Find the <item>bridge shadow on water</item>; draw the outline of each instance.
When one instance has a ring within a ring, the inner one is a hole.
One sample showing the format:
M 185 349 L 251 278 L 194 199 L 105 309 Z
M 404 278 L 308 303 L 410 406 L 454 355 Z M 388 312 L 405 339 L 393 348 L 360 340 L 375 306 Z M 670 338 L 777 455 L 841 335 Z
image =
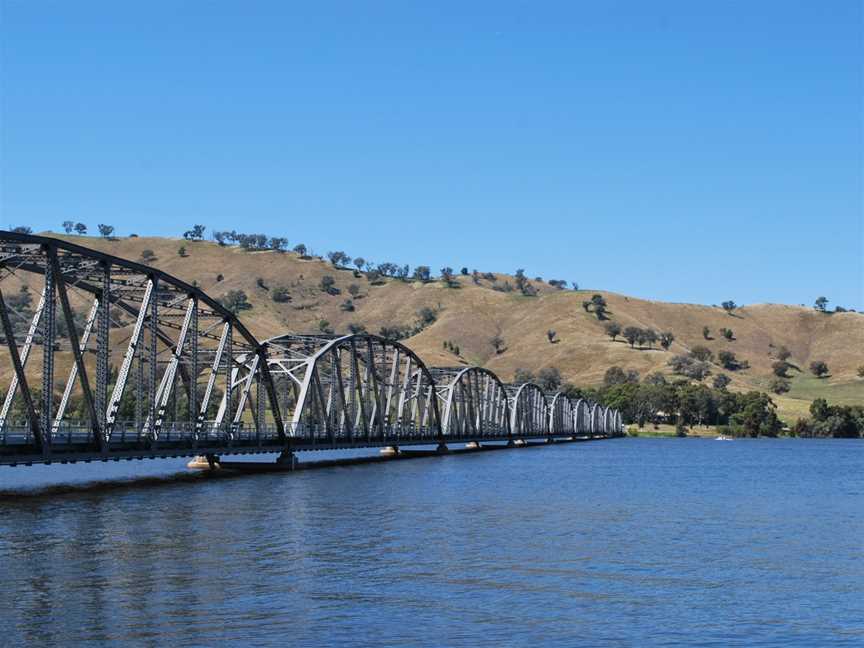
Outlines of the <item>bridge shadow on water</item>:
M 215 470 L 182 468 L 174 472 L 174 461 L 163 473 L 139 475 L 118 474 L 109 478 L 99 477 L 81 479 L 81 474 L 68 474 L 67 478 L 81 480 L 46 483 L 36 481 L 8 487 L 8 480 L 0 480 L 0 507 L 13 507 L 64 496 L 86 495 L 175 486 L 181 484 L 201 484 L 219 480 L 248 479 L 256 476 L 335 468 L 341 468 L 418 459 L 442 458 L 469 455 L 480 455 L 499 450 L 525 450 L 601 439 L 578 438 L 573 440 L 557 440 L 551 443 L 541 441 L 525 443 L 515 448 L 502 443 L 492 443 L 477 447 L 454 448 L 441 453 L 433 445 L 399 450 L 398 454 L 382 454 L 376 449 L 370 450 L 325 451 L 302 453 L 323 456 L 318 459 L 299 461 L 294 467 L 278 465 L 275 461 L 275 455 L 255 456 L 253 460 L 239 460 L 223 462 L 222 466 Z M 5 469 L 4 473 L 9 477 L 14 469 Z M 103 462 L 92 462 L 89 466 L 98 467 Z M 29 471 L 33 468 L 18 468 Z

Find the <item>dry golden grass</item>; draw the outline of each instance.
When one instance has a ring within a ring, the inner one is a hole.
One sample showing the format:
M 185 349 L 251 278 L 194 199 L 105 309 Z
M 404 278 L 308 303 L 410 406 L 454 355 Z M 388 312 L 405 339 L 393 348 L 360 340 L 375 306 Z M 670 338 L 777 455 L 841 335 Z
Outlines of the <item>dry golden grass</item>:
M 749 370 L 728 373 L 734 390 L 766 389 L 776 348 L 784 344 L 792 353 L 790 361 L 806 373 L 811 360 L 827 361 L 832 376 L 819 382 L 817 393 L 802 387 L 776 401 L 787 421 L 805 413 L 811 399 L 819 395 L 831 401 L 834 389 L 843 402 L 864 402 L 864 382 L 855 376 L 856 368 L 864 364 L 864 315 L 855 313 L 824 314 L 802 307 L 766 304 L 743 307 L 730 315 L 718 307 L 650 301 L 602 291 L 608 303 L 611 318 L 623 327 L 632 325 L 673 332 L 676 340 L 670 349 L 632 349 L 620 339 L 614 342 L 604 334 L 603 324 L 580 306 L 594 291 L 561 291 L 550 286 L 532 282 L 541 291 L 537 298 L 492 290 L 489 280 L 475 286 L 470 277 L 458 276 L 458 288 L 446 288 L 440 281 L 424 284 L 387 279 L 384 285 L 374 286 L 349 270 L 337 270 L 324 260 L 299 258 L 295 253 L 249 252 L 212 243 L 163 238 L 126 238 L 113 241 L 84 237 L 60 237 L 125 258 L 138 260 L 146 248 L 157 254 L 154 265 L 189 282 L 195 282 L 216 298 L 232 289 L 244 290 L 253 306 L 241 318 L 259 339 L 289 332 L 316 332 L 323 318 L 338 332 L 346 332 L 349 323 L 363 324 L 373 334 L 383 326 L 413 324 L 421 307 L 440 309 L 437 322 L 405 342 L 431 365 L 479 364 L 490 368 L 507 381 L 520 366 L 534 371 L 554 365 L 566 379 L 580 385 L 597 385 L 610 365 L 637 370 L 643 375 L 655 371 L 668 372 L 668 358 L 702 344 L 716 353 L 726 348 L 751 365 Z M 352 283 L 361 288 L 353 313 L 340 310 Z M 329 296 L 318 288 L 323 275 L 332 275 L 342 295 Z M 271 301 L 270 290 L 281 285 L 289 289 L 293 301 L 281 304 Z M 506 350 L 497 355 L 489 341 L 496 334 L 505 340 Z M 735 341 L 725 341 L 718 331 L 723 327 L 734 329 Z M 460 347 L 460 358 L 442 347 L 447 339 Z M 547 329 L 555 329 L 559 341 L 552 345 L 546 338 Z M 710 327 L 713 339 L 703 340 L 702 326 Z M 182 259 L 177 252 L 183 244 L 189 255 Z M 498 279 L 513 282 L 512 277 L 501 274 Z M 259 277 L 270 291 L 258 286 Z

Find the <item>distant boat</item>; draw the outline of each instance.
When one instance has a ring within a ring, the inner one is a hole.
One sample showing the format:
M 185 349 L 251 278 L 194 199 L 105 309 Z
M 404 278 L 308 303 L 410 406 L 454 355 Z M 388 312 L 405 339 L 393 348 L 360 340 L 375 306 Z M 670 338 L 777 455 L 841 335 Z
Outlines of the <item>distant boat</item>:
M 729 437 L 721 434 L 721 435 L 715 438 L 715 440 L 720 441 L 731 441 L 734 439 L 731 437 Z

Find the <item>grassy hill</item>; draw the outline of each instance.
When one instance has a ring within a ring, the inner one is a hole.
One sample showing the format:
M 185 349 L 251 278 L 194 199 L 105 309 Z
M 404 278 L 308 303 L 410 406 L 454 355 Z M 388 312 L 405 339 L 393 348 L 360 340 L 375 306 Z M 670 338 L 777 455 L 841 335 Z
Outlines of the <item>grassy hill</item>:
M 657 371 L 672 375 L 666 363 L 673 356 L 703 344 L 715 353 L 728 349 L 750 364 L 749 369 L 729 372 L 715 365 L 713 373 L 725 373 L 732 379 L 731 390 L 767 389 L 771 378 L 772 351 L 784 344 L 792 353 L 792 389 L 787 395 L 774 397 L 786 421 L 805 415 L 812 399 L 821 396 L 836 404 L 864 403 L 864 381 L 856 376 L 857 367 L 864 365 L 864 313 L 823 314 L 798 306 L 764 304 L 741 307 L 730 315 L 719 307 L 649 301 L 599 290 L 585 291 L 560 290 L 541 282 L 531 281 L 540 293 L 535 298 L 493 289 L 493 280 L 482 278 L 477 286 L 470 276 L 457 276 L 454 289 L 439 281 L 420 283 L 387 278 L 379 285 L 372 285 L 365 275 L 338 269 L 320 259 L 270 251 L 247 252 L 239 248 L 165 238 L 125 238 L 112 241 L 85 237 L 68 237 L 72 241 L 122 257 L 139 260 L 145 248 L 155 252 L 154 265 L 199 286 L 217 298 L 231 290 L 244 290 L 253 308 L 242 313 L 243 320 L 259 339 L 288 332 L 317 332 L 322 319 L 336 332 L 347 332 L 350 323 L 364 325 L 369 332 L 378 333 L 382 326 L 413 326 L 418 319 L 418 310 L 432 308 L 438 319 L 403 341 L 432 365 L 480 364 L 509 380 L 518 367 L 536 371 L 544 367 L 557 367 L 565 379 L 579 385 L 599 384 L 610 365 L 638 370 L 642 376 Z M 633 349 L 622 339 L 613 342 L 604 332 L 604 323 L 581 307 L 597 291 L 607 299 L 610 319 L 625 327 L 634 326 L 672 332 L 676 338 L 670 349 Z M 825 360 L 832 374 L 817 380 L 807 370 L 812 360 Z M 333 295 L 321 291 L 321 278 L 330 274 L 341 294 Z M 352 283 L 359 288 L 352 312 L 342 309 Z M 291 301 L 277 304 L 271 297 L 278 286 L 287 289 Z M 506 348 L 497 354 L 489 340 L 500 336 Z M 727 342 L 718 331 L 724 327 L 733 329 L 735 339 Z M 512 276 L 496 273 L 495 281 L 515 283 Z M 459 347 L 459 356 L 444 348 L 445 341 Z M 548 342 L 548 329 L 556 330 L 558 342 Z M 712 340 L 702 338 L 705 325 L 710 328 Z M 179 246 L 184 245 L 189 256 L 178 256 Z

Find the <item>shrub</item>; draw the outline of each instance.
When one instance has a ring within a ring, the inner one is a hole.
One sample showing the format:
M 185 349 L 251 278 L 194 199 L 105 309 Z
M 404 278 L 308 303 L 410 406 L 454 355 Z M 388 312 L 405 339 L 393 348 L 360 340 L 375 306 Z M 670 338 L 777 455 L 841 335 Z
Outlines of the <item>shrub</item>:
M 348 312 L 352 312 L 356 309 L 351 299 L 346 299 L 340 306 L 340 310 Z
M 283 303 L 291 301 L 291 296 L 287 287 L 283 286 L 276 286 L 271 292 L 271 299 L 275 302 L 279 303 Z
M 231 290 L 220 298 L 218 300 L 220 304 L 228 310 L 235 314 L 239 313 L 239 312 L 252 309 L 252 304 L 248 302 L 247 294 L 241 290 Z
M 621 334 L 623 328 L 617 322 L 613 322 L 609 321 L 604 325 L 604 329 L 607 335 L 614 341 L 616 340 L 617 336 Z
M 779 395 L 788 392 L 790 389 L 790 384 L 789 380 L 779 377 L 775 377 L 771 382 L 769 387 L 772 392 Z
M 811 373 L 819 378 L 823 377 L 829 373 L 829 369 L 827 364 L 823 361 L 814 361 L 810 363 L 810 369 Z
M 158 259 L 152 249 L 144 249 L 141 254 L 141 259 L 144 263 L 148 263 L 148 264 L 152 263 Z

